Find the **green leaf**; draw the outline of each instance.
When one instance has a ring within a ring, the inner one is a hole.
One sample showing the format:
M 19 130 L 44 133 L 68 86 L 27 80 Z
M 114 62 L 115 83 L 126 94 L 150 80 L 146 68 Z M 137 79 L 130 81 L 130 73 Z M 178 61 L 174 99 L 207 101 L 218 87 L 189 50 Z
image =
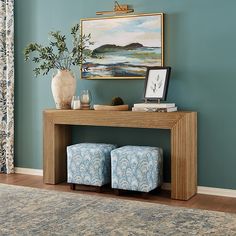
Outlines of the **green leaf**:
M 90 53 L 91 55 L 91 50 L 87 50 L 89 45 L 94 43 L 90 41 L 91 35 L 80 35 L 80 24 L 75 24 L 71 29 L 72 43 L 73 47 L 69 50 L 67 44 L 67 40 L 66 36 L 59 31 L 55 31 L 49 32 L 50 37 L 49 41 L 49 45 L 43 46 L 37 43 L 32 43 L 28 44 L 24 50 L 24 57 L 25 61 L 31 60 L 39 66 L 33 69 L 34 72 L 37 77 L 40 74 L 46 75 L 52 69 L 70 69 L 72 65 L 81 65 L 85 60 Z M 29 57 L 32 55 L 32 58 Z

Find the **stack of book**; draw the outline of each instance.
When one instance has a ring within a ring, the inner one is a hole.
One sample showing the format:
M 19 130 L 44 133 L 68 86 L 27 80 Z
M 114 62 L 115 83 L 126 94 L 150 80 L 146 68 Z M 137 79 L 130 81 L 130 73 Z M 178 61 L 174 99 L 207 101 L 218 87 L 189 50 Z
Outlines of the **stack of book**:
M 133 108 L 132 106 L 132 111 L 139 112 L 172 112 L 177 111 L 177 106 L 176 108 L 175 103 L 136 103 L 138 104 L 134 104 Z

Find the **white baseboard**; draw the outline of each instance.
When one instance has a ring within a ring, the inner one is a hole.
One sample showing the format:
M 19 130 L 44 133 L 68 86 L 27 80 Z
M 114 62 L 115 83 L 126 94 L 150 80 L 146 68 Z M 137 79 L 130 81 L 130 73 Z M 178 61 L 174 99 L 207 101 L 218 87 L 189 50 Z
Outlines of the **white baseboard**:
M 198 186 L 197 189 L 197 193 L 199 194 L 212 195 L 217 196 L 232 197 L 236 198 L 236 190 L 230 189 L 215 188 L 211 187 Z M 171 184 L 169 183 L 163 183 L 162 188 L 162 189 L 167 190 L 171 190 Z
M 35 169 L 25 168 L 15 167 L 15 173 L 22 174 L 32 175 L 43 176 L 43 170 L 41 169 Z
M 236 198 L 236 190 L 230 189 L 215 188 L 211 187 L 198 186 L 198 188 L 197 193 L 202 194 L 213 195 L 217 196 L 232 197 Z
M 231 197 L 232 197 L 236 198 L 236 190 L 230 189 L 215 188 L 211 187 L 198 186 L 197 191 L 197 193 L 202 194 L 218 196 Z M 43 170 L 41 169 L 33 169 L 16 167 L 15 169 L 15 173 L 23 174 L 34 175 L 43 176 Z M 167 190 L 171 190 L 171 184 L 169 183 L 163 183 L 162 188 L 162 189 Z

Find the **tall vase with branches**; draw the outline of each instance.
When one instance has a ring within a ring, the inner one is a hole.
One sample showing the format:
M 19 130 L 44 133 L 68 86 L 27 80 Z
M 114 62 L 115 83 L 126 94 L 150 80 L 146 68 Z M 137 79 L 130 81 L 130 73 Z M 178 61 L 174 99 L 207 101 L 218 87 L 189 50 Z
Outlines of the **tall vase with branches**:
M 43 75 L 47 75 L 51 70 L 56 69 L 58 70 L 57 74 L 53 77 L 51 85 L 53 97 L 56 104 L 56 109 L 69 109 L 73 95 L 75 94 L 76 88 L 76 80 L 71 72 L 73 66 L 81 66 L 82 63 L 86 61 L 87 55 L 88 57 L 90 52 L 87 47 L 93 43 L 90 40 L 90 35 L 80 35 L 80 27 L 78 23 L 71 28 L 72 44 L 70 49 L 66 42 L 67 39 L 65 35 L 62 35 L 60 31 L 50 32 L 49 45 L 45 46 L 37 43 L 31 43 L 24 49 L 24 53 L 25 61 L 32 60 L 37 66 L 33 70 L 36 76 Z

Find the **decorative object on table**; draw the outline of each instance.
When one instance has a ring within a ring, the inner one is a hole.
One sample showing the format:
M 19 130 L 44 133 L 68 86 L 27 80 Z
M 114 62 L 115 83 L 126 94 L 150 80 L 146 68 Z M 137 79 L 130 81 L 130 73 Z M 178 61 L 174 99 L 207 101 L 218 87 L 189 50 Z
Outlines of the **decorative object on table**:
M 124 102 L 122 98 L 120 97 L 113 97 L 111 103 L 111 105 L 94 105 L 94 110 L 102 110 L 119 111 L 125 111 L 129 109 L 129 107 L 126 103 L 125 105 Z
M 118 105 L 114 106 L 108 105 L 94 105 L 94 110 L 103 110 L 118 111 L 127 111 L 129 109 L 128 105 Z
M 169 67 L 147 67 L 146 78 L 145 84 L 144 97 L 145 101 L 156 101 L 160 102 L 160 100 L 166 100 L 170 75 L 171 68 Z
M 71 109 L 76 110 L 81 108 L 81 105 L 79 96 L 73 96 L 71 103 Z
M 146 66 L 163 66 L 163 13 L 154 13 L 152 14 L 144 14 L 101 18 L 81 19 L 81 30 L 82 34 L 91 34 L 91 39 L 94 43 L 93 45 L 89 45 L 90 56 L 88 57 L 87 61 L 82 63 L 81 78 L 90 79 L 141 79 L 145 78 Z
M 66 36 L 62 35 L 60 31 L 50 32 L 50 40 L 48 46 L 43 46 L 37 43 L 30 43 L 24 50 L 24 55 L 26 61 L 30 59 L 38 65 L 38 67 L 34 68 L 35 76 L 41 75 L 47 75 L 51 69 L 57 69 L 58 73 L 54 76 L 53 75 L 51 86 L 53 96 L 57 109 L 70 109 L 71 103 L 72 98 L 75 93 L 76 89 L 76 81 L 75 77 L 71 73 L 72 66 L 76 66 L 80 65 L 85 62 L 89 52 L 87 49 L 90 44 L 92 44 L 90 41 L 90 35 L 80 35 L 80 28 L 79 24 L 77 24 L 71 28 L 72 44 L 71 48 L 68 47 L 66 41 Z M 30 58 L 30 54 L 34 54 L 32 58 Z
M 121 4 L 123 5 L 119 4 L 116 0 L 114 3 L 114 7 L 113 11 L 100 11 L 96 12 L 96 15 L 114 14 L 125 14 L 129 13 L 134 12 L 134 9 L 130 8 L 130 6 L 129 5 Z
M 136 103 L 138 104 L 134 104 L 133 108 L 132 106 L 132 111 L 141 112 L 172 112 L 177 111 L 177 106 L 176 108 L 175 103 Z
M 88 90 L 82 90 L 80 95 L 81 109 L 84 110 L 89 110 L 90 108 L 90 104 L 92 100 L 91 92 Z
M 143 112 L 172 112 L 177 111 L 177 106 L 176 108 L 175 103 L 160 103 L 160 100 L 166 100 L 170 75 L 171 68 L 169 67 L 147 67 L 146 78 L 145 84 L 144 97 L 145 103 L 140 103 L 134 104 L 133 108 L 132 106 L 132 111 Z
M 139 112 L 173 112 L 177 111 L 177 107 L 161 108 L 150 108 L 146 107 L 142 108 L 132 107 L 132 111 Z
M 56 107 L 56 109 L 70 109 L 70 106 L 72 98 L 75 93 L 76 89 L 76 80 L 75 78 L 69 70 L 58 70 L 58 71 L 56 75 L 52 77 L 51 86 L 51 88 L 54 100 Z
M 112 106 L 123 105 L 124 103 L 123 99 L 119 97 L 113 97 L 112 100 L 111 104 Z

